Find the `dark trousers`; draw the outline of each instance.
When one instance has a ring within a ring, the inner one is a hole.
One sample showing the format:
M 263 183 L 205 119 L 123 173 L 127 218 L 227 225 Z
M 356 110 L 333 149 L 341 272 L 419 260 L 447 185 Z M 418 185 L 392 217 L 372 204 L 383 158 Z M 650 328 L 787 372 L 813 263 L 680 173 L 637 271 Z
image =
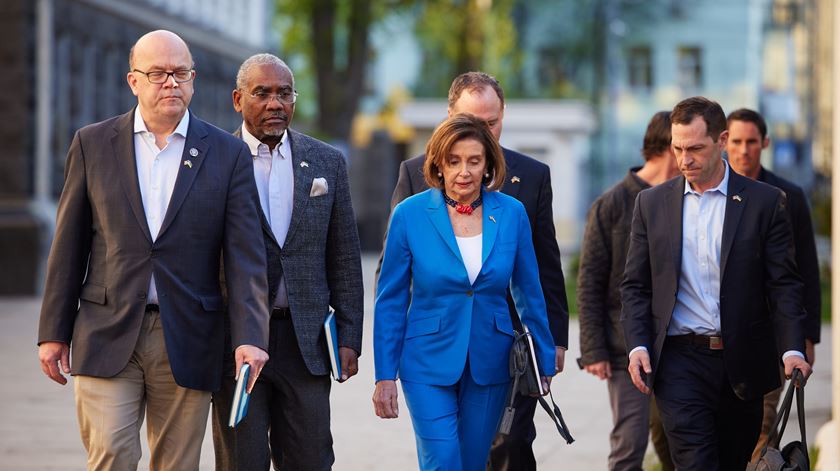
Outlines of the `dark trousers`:
M 657 404 L 671 450 L 672 460 L 679 471 L 695 470 L 710 471 L 743 470 L 748 462 L 760 430 L 762 419 L 762 397 L 747 401 L 738 399 L 729 383 L 724 363 L 723 350 L 714 351 L 702 346 L 678 343 L 666 338 L 660 359 L 654 387 Z
M 655 398 L 651 396 L 650 415 L 650 440 L 654 447 L 655 452 L 660 462 L 662 471 L 675 471 L 675 467 L 670 454 L 670 449 L 668 442 L 656 403 Z
M 533 421 L 536 408 L 538 402 L 537 398 L 527 396 L 517 395 L 514 404 L 516 410 L 509 435 L 497 434 L 492 445 L 486 469 L 490 471 L 536 471 L 536 463 L 532 448 L 532 444 L 536 437 L 536 431 Z
M 234 430 L 227 427 L 235 382 L 232 376 L 224 378 L 221 390 L 213 395 L 213 435 L 217 471 L 269 470 L 272 461 L 276 470 L 302 471 L 311 470 L 329 470 L 334 462 L 333 444 L 330 428 L 330 376 L 311 376 L 303 361 L 290 319 L 272 317 L 270 325 L 269 359 L 251 393 L 247 415 Z

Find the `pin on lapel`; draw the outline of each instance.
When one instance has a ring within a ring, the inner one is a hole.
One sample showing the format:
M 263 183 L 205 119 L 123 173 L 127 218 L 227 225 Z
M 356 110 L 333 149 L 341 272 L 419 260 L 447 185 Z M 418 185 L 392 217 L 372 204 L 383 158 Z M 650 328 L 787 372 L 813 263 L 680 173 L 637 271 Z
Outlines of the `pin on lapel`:
M 305 161 L 301 161 L 300 163 L 300 167 L 304 168 L 305 167 L 309 167 L 309 166 L 308 162 Z
M 183 163 L 183 165 L 189 167 L 190 169 L 192 168 L 192 164 L 191 160 L 185 160 Z
M 519 183 L 521 181 L 519 177 L 517 176 L 513 176 L 510 181 L 512 182 L 510 183 Z
M 190 148 L 189 153 L 192 157 L 194 157 L 198 156 L 199 151 L 195 148 Z
M 734 201 L 741 202 L 742 200 L 743 199 L 739 196 L 741 195 L 734 195 L 732 198 Z
M 496 223 L 496 218 L 495 220 L 494 216 L 490 215 L 489 218 L 492 222 Z

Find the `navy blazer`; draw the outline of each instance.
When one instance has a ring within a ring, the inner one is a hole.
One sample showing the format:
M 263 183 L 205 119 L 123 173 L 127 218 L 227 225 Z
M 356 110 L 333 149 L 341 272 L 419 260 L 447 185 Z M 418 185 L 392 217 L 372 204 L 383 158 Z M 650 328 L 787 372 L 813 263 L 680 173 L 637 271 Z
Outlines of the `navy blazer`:
M 374 356 L 377 381 L 401 379 L 419 383 L 446 386 L 459 381 L 468 360 L 474 381 L 479 385 L 500 384 L 510 381 L 508 358 L 513 339 L 513 327 L 507 305 L 506 292 L 509 285 L 519 315 L 533 334 L 542 374 L 549 377 L 554 375 L 554 349 L 547 322 L 528 219 L 522 204 L 512 197 L 496 192 L 483 191 L 482 250 L 482 267 L 474 283 L 470 284 L 441 191 L 431 189 L 407 199 L 398 205 L 392 214 L 377 291 L 374 324 Z
M 254 243 L 254 235 L 260 232 L 258 200 L 250 152 L 243 142 L 191 114 L 183 153 L 171 199 L 156 240 L 151 239 L 140 191 L 134 154 L 133 111 L 83 128 L 76 133 L 67 155 L 65 184 L 59 201 L 55 236 L 49 256 L 38 342 L 59 341 L 72 345 L 72 373 L 107 378 L 121 372 L 131 357 L 141 329 L 151 275 L 155 278 L 164 337 L 172 372 L 178 385 L 197 390 L 217 390 L 221 383 L 224 346 L 223 321 L 225 314 L 220 288 L 219 271 L 223 255 L 230 302 L 229 312 L 234 346 L 250 344 L 267 350 L 269 314 L 267 308 L 266 257 L 261 243 Z
M 807 314 L 808 322 L 805 337 L 816 343 L 820 342 L 821 316 L 821 294 L 819 264 L 810 210 L 804 191 L 797 185 L 776 175 L 762 167 L 757 180 L 779 188 L 786 194 L 793 231 L 796 263 L 804 284 L 803 291 L 803 306 Z

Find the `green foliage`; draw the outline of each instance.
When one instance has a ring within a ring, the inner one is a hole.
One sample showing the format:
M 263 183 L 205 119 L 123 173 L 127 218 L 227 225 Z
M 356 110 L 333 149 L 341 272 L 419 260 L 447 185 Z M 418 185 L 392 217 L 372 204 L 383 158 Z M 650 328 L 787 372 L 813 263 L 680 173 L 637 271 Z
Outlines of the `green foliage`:
M 517 67 L 522 55 L 517 49 L 517 31 L 511 16 L 515 0 L 428 0 L 418 4 L 416 10 L 418 17 L 415 30 L 423 51 L 423 75 L 418 82 L 416 93 L 420 96 L 444 97 L 452 80 L 458 74 L 472 70 L 481 70 L 496 76 L 503 83 Z
M 316 87 L 311 36 L 310 2 L 306 1 L 286 0 L 276 0 L 276 14 L 273 23 L 273 27 L 280 39 L 278 46 L 279 55 L 294 71 L 296 88 L 300 94 L 300 98 L 296 104 L 295 119 L 299 121 L 311 121 L 316 113 L 317 104 L 314 98 Z

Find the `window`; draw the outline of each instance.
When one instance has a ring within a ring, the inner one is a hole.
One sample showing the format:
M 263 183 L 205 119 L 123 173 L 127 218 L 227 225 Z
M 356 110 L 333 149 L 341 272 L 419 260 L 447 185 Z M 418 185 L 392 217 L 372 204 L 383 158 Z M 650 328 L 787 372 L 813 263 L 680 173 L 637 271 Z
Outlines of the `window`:
M 678 84 L 682 90 L 695 90 L 702 87 L 702 62 L 701 49 L 698 47 L 680 47 L 678 50 Z
M 628 73 L 628 82 L 630 87 L 634 89 L 649 90 L 653 87 L 652 56 L 650 47 L 644 46 L 629 48 L 627 55 Z

